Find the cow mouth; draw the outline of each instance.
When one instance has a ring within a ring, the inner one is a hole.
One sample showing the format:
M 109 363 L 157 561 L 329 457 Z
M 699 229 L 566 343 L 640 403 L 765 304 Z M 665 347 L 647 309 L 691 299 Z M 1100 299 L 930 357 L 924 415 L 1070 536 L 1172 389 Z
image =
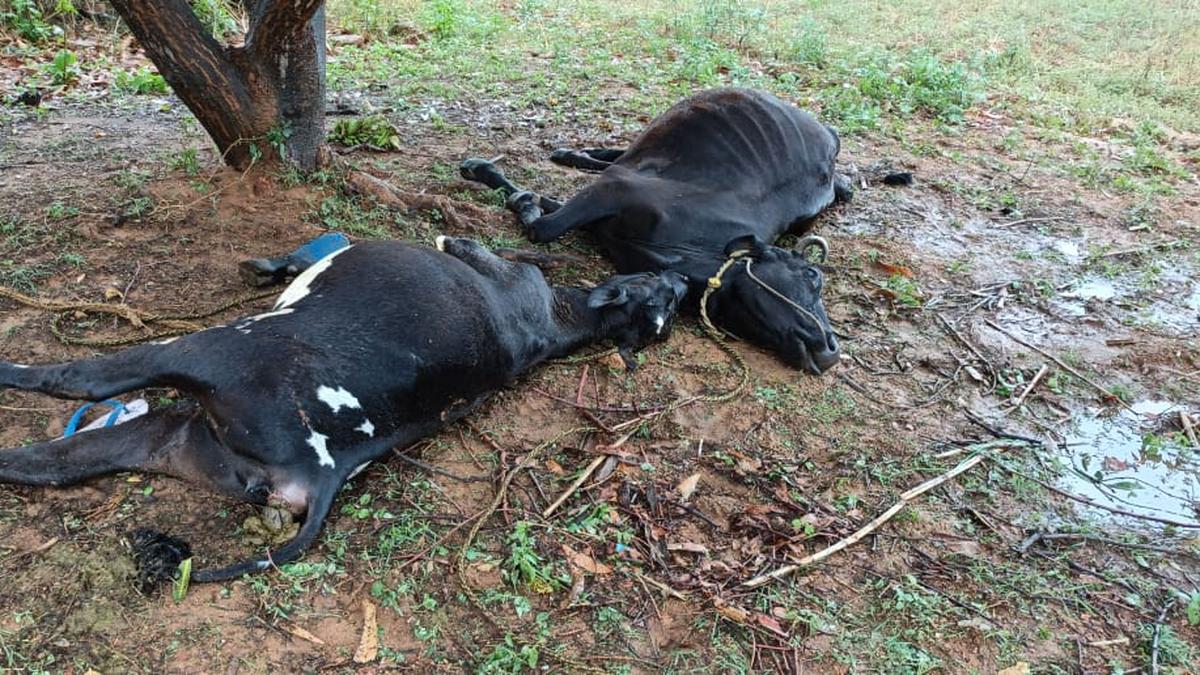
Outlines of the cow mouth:
M 840 349 L 831 333 L 817 345 L 812 345 L 806 340 L 798 340 L 799 353 L 798 366 L 814 376 L 820 376 L 839 362 L 840 358 Z

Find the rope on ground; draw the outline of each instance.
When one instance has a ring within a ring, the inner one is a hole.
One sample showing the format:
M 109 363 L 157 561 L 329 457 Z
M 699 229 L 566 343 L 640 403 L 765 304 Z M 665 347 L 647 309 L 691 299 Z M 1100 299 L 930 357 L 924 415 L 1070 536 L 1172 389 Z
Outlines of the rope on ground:
M 57 314 L 50 322 L 50 329 L 57 339 L 66 344 L 100 347 L 108 347 L 137 343 L 179 335 L 200 330 L 205 327 L 195 322 L 242 305 L 276 295 L 277 291 L 261 291 L 241 296 L 208 309 L 189 313 L 157 313 L 136 309 L 125 304 L 113 304 L 36 298 L 0 285 L 0 297 L 6 298 L 25 306 Z M 113 338 L 84 338 L 65 334 L 59 324 L 66 312 L 79 312 L 113 316 L 127 321 L 136 328 L 146 329 L 153 325 L 164 327 L 144 334 Z

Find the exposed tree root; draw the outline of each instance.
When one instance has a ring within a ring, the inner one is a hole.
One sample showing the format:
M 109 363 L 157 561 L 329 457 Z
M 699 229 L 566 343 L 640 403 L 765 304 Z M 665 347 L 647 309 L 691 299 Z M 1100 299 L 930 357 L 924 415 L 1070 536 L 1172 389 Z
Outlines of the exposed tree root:
M 440 213 L 445 223 L 450 227 L 477 230 L 481 229 L 493 213 L 481 206 L 435 194 L 416 193 L 403 190 L 382 179 L 361 171 L 350 171 L 346 178 L 347 189 L 352 193 L 373 198 L 376 202 L 388 208 L 405 212 L 417 210 L 432 210 Z

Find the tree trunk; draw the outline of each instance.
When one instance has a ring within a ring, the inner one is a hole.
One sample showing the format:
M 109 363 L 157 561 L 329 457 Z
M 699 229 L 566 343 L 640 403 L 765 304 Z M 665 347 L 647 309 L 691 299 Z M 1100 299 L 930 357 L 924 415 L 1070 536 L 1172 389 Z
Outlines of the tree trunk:
M 226 47 L 218 43 L 195 16 L 186 0 L 110 0 L 161 74 L 206 129 L 229 165 L 243 170 L 259 159 L 281 158 L 308 172 L 319 167 L 324 133 L 324 67 L 325 29 L 323 0 L 255 0 L 249 2 L 250 24 L 243 47 Z

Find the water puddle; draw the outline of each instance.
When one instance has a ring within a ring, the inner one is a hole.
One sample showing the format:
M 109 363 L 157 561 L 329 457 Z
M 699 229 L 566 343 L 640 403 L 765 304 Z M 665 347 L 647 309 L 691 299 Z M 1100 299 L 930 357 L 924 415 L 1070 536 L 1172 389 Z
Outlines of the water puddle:
M 1062 294 L 1062 297 L 1089 300 L 1093 299 L 1107 301 L 1117 296 L 1117 288 L 1113 281 L 1105 278 L 1098 277 L 1084 278 L 1071 292 Z
M 1066 438 L 1070 464 L 1059 483 L 1063 489 L 1105 505 L 1133 513 L 1194 523 L 1200 521 L 1200 454 L 1179 431 L 1178 414 L 1184 408 L 1170 402 L 1149 400 L 1132 405 L 1136 412 L 1124 409 L 1117 413 L 1102 416 L 1098 410 L 1090 410 L 1076 418 L 1076 427 Z M 1087 509 L 1112 520 L 1120 516 L 1094 509 Z

